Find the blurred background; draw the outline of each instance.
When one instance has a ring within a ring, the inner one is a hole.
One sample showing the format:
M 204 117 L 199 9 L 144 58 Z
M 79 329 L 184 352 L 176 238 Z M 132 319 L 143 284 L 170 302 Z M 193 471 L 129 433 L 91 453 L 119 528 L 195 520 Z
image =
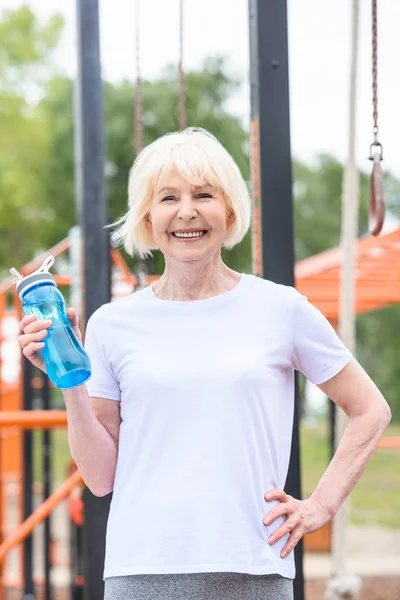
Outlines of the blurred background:
M 0 9 L 0 282 L 9 279 L 9 267 L 19 268 L 66 238 L 76 222 L 74 166 L 74 80 L 77 68 L 75 3 L 58 0 L 2 1 Z M 288 0 L 291 131 L 296 262 L 339 245 L 343 170 L 347 154 L 349 60 L 351 39 L 351 12 L 348 0 L 325 3 L 318 0 Z M 133 2 L 100 0 L 100 30 L 106 146 L 106 194 L 111 221 L 126 212 L 128 172 L 135 157 L 136 29 L 139 24 L 143 107 L 143 145 L 178 127 L 179 0 L 147 0 L 140 4 L 139 21 Z M 249 134 L 250 119 L 248 4 L 246 0 L 204 0 L 186 3 L 183 27 L 186 113 L 188 126 L 201 126 L 214 133 L 236 160 L 245 179 L 250 182 Z M 368 599 L 400 597 L 400 553 L 400 449 L 379 449 L 350 498 L 350 524 L 349 551 L 358 574 L 380 577 Z M 400 138 L 400 79 L 398 71 L 400 3 L 382 0 L 379 12 L 379 129 L 385 152 L 383 166 L 387 213 L 383 234 L 400 228 L 400 166 L 398 142 Z M 387 436 L 400 437 L 400 379 L 399 358 L 400 306 L 396 304 L 357 317 L 357 357 L 388 400 L 394 417 Z M 367 3 L 361 3 L 360 24 L 356 158 L 360 174 L 359 237 L 367 236 L 370 165 L 368 158 L 372 135 L 371 12 Z M 330 452 L 328 400 L 302 380 L 301 450 L 303 494 L 310 494 L 328 463 Z M 68 583 L 70 533 L 66 503 L 57 508 L 53 530 L 52 578 L 62 586 Z M 20 351 L 16 344 L 16 319 L 2 319 L 2 379 L 9 384 L 20 375 Z M 51 477 L 54 488 L 65 480 L 70 458 L 64 429 L 51 432 Z M 309 600 L 320 597 L 318 585 L 329 576 L 329 562 L 323 549 L 306 555 L 305 563 Z M 223 258 L 236 271 L 252 272 L 251 231 L 242 242 Z M 40 497 L 43 476 L 41 432 L 33 432 L 33 489 Z M 22 598 L 16 556 L 8 561 L 8 581 L 17 589 L 15 598 Z M 162 273 L 162 257 L 156 254 L 145 266 L 150 276 Z M 42 547 L 39 537 L 36 543 L 35 576 L 43 579 Z M 67 256 L 57 260 L 57 273 L 67 275 L 72 267 Z M 52 408 L 63 408 L 62 396 L 54 389 L 52 393 Z M 379 596 L 384 575 L 394 591 Z M 138 264 L 121 250 L 130 271 L 137 272 Z M 59 286 L 70 302 L 71 289 Z

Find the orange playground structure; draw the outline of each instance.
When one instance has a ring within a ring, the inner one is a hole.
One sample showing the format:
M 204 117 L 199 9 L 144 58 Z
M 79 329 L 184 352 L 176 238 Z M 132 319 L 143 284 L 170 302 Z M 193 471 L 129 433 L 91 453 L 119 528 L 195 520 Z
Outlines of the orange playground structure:
M 64 411 L 57 410 L 45 411 L 23 411 L 23 378 L 21 352 L 19 351 L 19 368 L 13 380 L 5 376 L 4 364 L 9 355 L 6 344 L 10 344 L 10 336 L 5 333 L 7 323 L 17 323 L 22 316 L 21 303 L 10 279 L 0 283 L 0 600 L 4 593 L 3 564 L 10 550 L 20 544 L 44 518 L 82 482 L 79 472 L 72 473 L 62 486 L 23 523 L 23 460 L 22 447 L 23 431 L 30 429 L 49 429 L 57 427 L 66 427 L 66 416 Z M 400 301 L 400 228 L 379 237 L 367 237 L 359 240 L 357 246 L 355 310 L 359 314 L 376 310 Z M 297 263 L 295 267 L 295 285 L 331 322 L 336 327 L 338 322 L 341 261 L 341 250 L 336 248 Z M 111 248 L 113 275 L 113 298 L 130 293 L 135 289 L 137 281 L 117 249 Z M 70 249 L 70 239 L 66 239 L 22 268 L 22 274 L 27 274 L 38 268 L 46 256 L 52 254 L 57 258 Z M 11 486 L 14 490 L 21 525 L 10 531 L 7 493 Z M 305 549 L 326 549 L 328 543 L 317 531 L 305 540 Z M 383 438 L 381 447 L 400 448 L 400 440 L 396 438 Z M 71 276 L 55 275 L 57 285 L 71 286 Z M 33 387 L 43 385 L 41 378 L 33 379 Z M 148 276 L 147 285 L 158 278 L 156 276 Z M 19 332 L 14 331 L 14 352 Z M 19 554 L 21 576 L 22 578 L 22 554 Z M 121 283 L 124 290 L 121 294 L 117 289 Z

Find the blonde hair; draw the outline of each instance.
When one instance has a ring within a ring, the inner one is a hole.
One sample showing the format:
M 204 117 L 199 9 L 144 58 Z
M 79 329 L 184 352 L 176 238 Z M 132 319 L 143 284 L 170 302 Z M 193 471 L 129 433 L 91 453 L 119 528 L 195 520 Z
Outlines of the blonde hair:
M 118 227 L 111 235 L 111 239 L 115 246 L 123 245 L 127 253 L 132 256 L 136 254 L 144 258 L 152 255 L 151 251 L 155 248 L 151 233 L 146 226 L 145 220 L 149 212 L 153 195 L 174 167 L 191 185 L 200 185 L 206 182 L 221 191 L 229 209 L 233 211 L 235 218 L 227 233 L 223 246 L 230 249 L 242 240 L 249 228 L 251 216 L 251 202 L 246 184 L 235 161 L 223 146 L 212 134 L 201 128 L 188 128 L 183 131 L 166 134 L 147 146 L 137 157 L 130 171 L 128 190 L 128 212 L 121 218 L 107 227 Z

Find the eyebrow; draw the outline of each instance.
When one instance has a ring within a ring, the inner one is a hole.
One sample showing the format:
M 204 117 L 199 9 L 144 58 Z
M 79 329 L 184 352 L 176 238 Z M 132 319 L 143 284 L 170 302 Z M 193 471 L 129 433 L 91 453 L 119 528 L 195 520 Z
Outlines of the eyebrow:
M 173 187 L 164 187 L 158 191 L 158 193 L 169 192 L 175 192 L 179 191 L 179 188 Z M 192 186 L 192 189 L 194 190 L 205 189 L 205 188 L 216 189 L 210 184 L 203 184 L 205 185 L 196 186 Z

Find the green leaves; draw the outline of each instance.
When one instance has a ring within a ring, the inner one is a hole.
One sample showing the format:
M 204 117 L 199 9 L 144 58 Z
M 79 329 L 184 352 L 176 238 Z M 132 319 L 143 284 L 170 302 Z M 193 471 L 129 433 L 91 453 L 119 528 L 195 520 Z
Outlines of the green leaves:
M 35 66 L 37 75 L 43 69 L 51 55 L 51 50 L 55 48 L 59 40 L 64 22 L 62 16 L 56 14 L 45 24 L 40 23 L 38 19 L 29 7 L 25 5 L 14 11 L 8 10 L 2 12 L 0 24 L 0 80 L 2 89 L 10 89 L 19 86 L 28 80 L 36 80 L 37 76 L 31 68 Z M 42 69 L 37 70 L 38 66 Z
M 43 202 L 40 173 L 47 156 L 50 124 L 43 117 L 32 102 L 32 94 L 37 92 L 43 78 L 44 69 L 59 38 L 63 23 L 61 17 L 55 16 L 43 25 L 26 5 L 14 11 L 3 11 L 0 23 L 0 129 L 1 133 L 0 160 L 0 273 L 6 277 L 11 262 L 22 263 L 30 259 L 40 243 L 38 233 L 43 227 L 43 212 L 46 207 Z

